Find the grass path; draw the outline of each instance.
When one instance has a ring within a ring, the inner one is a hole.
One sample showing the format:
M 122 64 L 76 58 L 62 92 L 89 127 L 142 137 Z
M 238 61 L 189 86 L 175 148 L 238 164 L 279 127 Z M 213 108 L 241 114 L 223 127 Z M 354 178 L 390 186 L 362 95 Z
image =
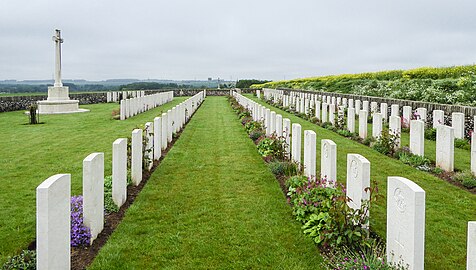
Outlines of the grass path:
M 88 155 L 94 152 L 105 152 L 105 175 L 111 175 L 112 145 L 115 139 L 130 136 L 132 129 L 147 122 L 186 99 L 188 97 L 178 97 L 171 102 L 123 121 L 113 120 L 111 116 L 111 110 L 119 108 L 118 104 L 113 103 L 105 104 L 81 105 L 81 108 L 86 108 L 92 110 L 87 113 L 41 116 L 40 120 L 46 124 L 34 125 L 26 125 L 28 118 L 23 111 L 19 111 L 0 113 L 0 205 L 0 267 L 8 257 L 17 254 L 35 239 L 36 187 L 43 181 L 54 174 L 63 173 L 72 173 L 72 194 L 82 194 L 82 161 Z
M 255 146 L 247 136 L 238 119 L 224 97 L 208 97 L 172 149 L 154 173 L 134 203 L 128 210 L 125 217 L 93 263 L 91 269 L 296 269 L 319 269 L 321 258 L 312 241 L 302 234 L 299 223 L 293 220 L 290 208 L 275 179 L 257 152 Z
M 345 184 L 346 180 L 346 157 L 348 153 L 358 153 L 367 158 L 371 164 L 371 179 L 378 182 L 380 193 L 384 196 L 371 211 L 371 228 L 384 238 L 386 234 L 386 193 L 388 176 L 400 176 L 410 179 L 422 187 L 426 192 L 425 269 L 465 269 L 466 261 L 466 244 L 467 222 L 476 219 L 476 196 L 464 190 L 458 188 L 428 173 L 422 172 L 399 161 L 383 155 L 372 149 L 300 118 L 271 106 L 251 95 L 246 96 L 273 110 L 285 118 L 289 118 L 292 123 L 298 123 L 302 125 L 302 130 L 314 130 L 317 135 L 317 160 L 316 169 L 320 170 L 320 139 L 332 139 L 337 145 L 337 173 L 338 181 Z

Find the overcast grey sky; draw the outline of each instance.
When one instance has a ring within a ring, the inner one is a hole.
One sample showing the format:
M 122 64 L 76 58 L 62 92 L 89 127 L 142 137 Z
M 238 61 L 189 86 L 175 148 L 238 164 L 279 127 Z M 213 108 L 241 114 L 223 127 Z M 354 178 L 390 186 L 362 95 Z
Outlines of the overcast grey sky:
M 278 80 L 321 75 L 410 68 L 424 66 L 445 66 L 476 63 L 476 0 L 370 0 L 355 1 L 331 0 L 327 1 L 309 0 L 241 0 L 237 1 L 209 0 L 198 1 L 188 0 L 130 0 L 0 0 L 0 79 L 49 79 L 53 78 L 54 56 L 53 32 L 55 28 L 61 29 L 63 38 L 63 78 L 97 80 L 116 78 L 162 79 L 251 78 Z

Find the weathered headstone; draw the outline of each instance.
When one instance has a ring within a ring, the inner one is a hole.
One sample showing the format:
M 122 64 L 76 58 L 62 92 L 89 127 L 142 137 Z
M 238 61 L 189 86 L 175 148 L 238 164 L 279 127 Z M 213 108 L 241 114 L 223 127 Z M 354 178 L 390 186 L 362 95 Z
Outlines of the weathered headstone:
M 147 167 L 149 171 L 153 166 L 154 155 L 153 150 L 154 148 L 153 143 L 154 139 L 153 132 L 154 127 L 152 122 L 147 122 L 145 125 L 145 151 L 144 155 L 148 163 Z
M 172 112 L 172 110 L 168 110 L 167 113 L 167 121 L 168 119 L 167 128 L 167 139 L 168 143 L 172 142 L 174 129 L 174 115 Z
M 420 121 L 426 122 L 427 120 L 427 109 L 422 107 L 416 109 L 416 114 L 418 115 L 419 119 L 416 120 L 422 120 Z
M 399 105 L 397 104 L 392 104 L 391 107 L 391 116 L 400 116 L 399 113 Z
M 396 141 L 396 148 L 400 148 L 401 146 L 401 118 L 397 116 L 390 116 L 389 121 L 389 132 L 393 135 L 398 137 Z
M 369 112 L 369 101 L 366 100 L 362 102 L 362 110 L 364 110 L 368 112 Z
M 271 135 L 271 110 L 267 108 L 266 110 L 265 108 L 265 120 L 266 134 L 267 136 Z
M 91 244 L 97 237 L 104 227 L 104 153 L 94 153 L 87 156 L 83 161 L 83 209 L 84 225 L 90 229 L 91 235 Z
M 361 110 L 359 113 L 359 137 L 363 139 L 367 138 L 368 128 L 367 126 L 368 112 L 364 110 Z
M 372 135 L 374 138 L 378 138 L 381 136 L 383 127 L 382 120 L 382 114 L 380 113 L 375 113 L 373 114 L 372 123 Z
M 321 121 L 324 123 L 328 121 L 328 104 L 326 103 L 322 103 L 322 116 Z
M 153 137 L 153 143 L 154 149 L 153 153 L 154 155 L 154 160 L 159 160 L 161 156 L 161 144 L 162 140 L 161 135 L 161 125 L 162 127 L 161 119 L 163 118 L 159 117 L 155 117 L 154 119 L 153 128 L 154 126 Z
M 356 132 L 355 131 L 355 108 L 351 108 L 349 107 L 347 111 L 347 129 L 352 133 Z
M 285 150 L 288 157 L 290 157 L 291 151 L 291 129 L 291 123 L 290 119 L 286 118 L 284 119 L 283 120 L 283 134 L 286 145 Z
M 58 174 L 48 178 L 37 187 L 36 192 L 36 242 L 37 262 L 36 267 L 38 270 L 59 269 L 70 269 L 70 232 L 71 228 L 70 223 L 70 214 L 71 174 Z
M 143 142 L 142 133 L 142 129 L 134 129 L 132 133 L 131 148 L 132 148 L 131 167 L 131 175 L 132 181 L 136 186 L 139 185 L 142 180 L 142 159 L 143 155 L 142 146 Z
M 321 120 L 321 103 L 320 101 L 316 101 L 315 106 L 315 117 L 319 120 Z
M 308 177 L 315 177 L 316 175 L 316 134 L 314 131 L 310 130 L 305 130 L 304 133 L 304 175 Z
M 436 128 L 437 126 L 445 123 L 444 120 L 444 111 L 440 110 L 433 110 L 433 128 Z
M 370 196 L 370 192 L 366 191 L 366 188 L 370 187 L 370 162 L 364 157 L 358 154 L 347 154 L 347 179 L 346 188 L 347 196 L 350 200 L 347 205 L 353 209 L 360 209 L 362 205 L 362 200 L 369 200 Z
M 437 128 L 436 151 L 436 166 L 446 171 L 454 171 L 454 128 L 444 125 L 439 125 Z
M 388 104 L 386 103 L 381 103 L 380 106 L 380 113 L 382 114 L 382 118 L 386 121 L 388 121 Z
M 378 112 L 378 103 L 376 102 L 371 102 L 370 105 L 370 111 L 371 113 L 375 113 Z
M 283 115 L 277 114 L 275 118 L 276 118 L 275 122 L 276 128 L 276 133 L 278 137 L 284 136 L 283 135 L 283 120 L 282 116 Z
M 476 221 L 469 221 L 468 223 L 467 238 L 467 262 L 466 269 L 476 269 Z
M 335 117 L 336 105 L 334 104 L 329 104 L 329 121 L 334 127 L 335 125 Z
M 421 120 L 411 120 L 410 123 L 410 149 L 411 153 L 416 154 L 414 155 L 424 156 L 424 137 L 425 133 L 424 130 L 425 124 L 426 123 Z
M 410 106 L 403 106 L 403 112 L 402 127 L 405 128 L 409 128 L 410 124 L 410 122 L 412 119 L 412 107 Z
M 355 105 L 354 103 L 355 107 L 355 111 L 357 115 L 359 115 L 361 108 L 361 101 L 359 100 L 355 100 Z
M 336 143 L 331 140 L 323 139 L 321 142 L 321 179 L 327 179 L 327 186 L 335 187 L 335 184 L 337 180 L 337 147 Z
M 115 204 L 120 208 L 127 199 L 127 139 L 123 138 L 120 138 L 115 140 L 113 144 L 112 165 L 112 197 Z
M 271 135 L 276 132 L 276 113 L 275 111 L 271 111 L 270 114 L 270 118 L 269 122 L 270 128 L 270 135 Z
M 464 124 L 465 120 L 465 116 L 464 113 L 454 112 L 452 114 L 452 126 L 454 129 L 455 134 L 455 138 L 462 139 L 464 138 L 464 129 L 465 125 Z
M 294 123 L 292 125 L 292 132 L 291 136 L 292 140 L 292 151 L 291 156 L 293 161 L 300 164 L 301 162 L 301 131 L 302 129 L 300 124 Z
M 161 146 L 162 150 L 165 150 L 167 148 L 168 144 L 168 129 L 167 131 L 168 125 L 168 117 L 167 113 L 162 113 L 161 134 Z
M 415 183 L 403 177 L 388 177 L 387 196 L 387 261 L 396 264 L 400 262 L 404 265 L 408 265 L 409 269 L 420 270 L 424 270 L 424 251 L 425 221 L 425 191 Z

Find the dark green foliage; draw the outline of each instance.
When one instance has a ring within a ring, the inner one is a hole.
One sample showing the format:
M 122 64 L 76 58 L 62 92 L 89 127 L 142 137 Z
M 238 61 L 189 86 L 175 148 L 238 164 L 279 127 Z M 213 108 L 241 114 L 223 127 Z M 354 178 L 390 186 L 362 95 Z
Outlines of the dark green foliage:
M 376 140 L 372 137 L 368 136 L 368 137 L 362 140 L 362 144 L 367 145 L 365 146 L 370 146 L 371 143 L 375 141 Z
M 245 79 L 243 80 L 238 80 L 236 84 L 236 88 L 242 88 L 240 89 L 246 88 L 250 88 L 251 85 L 256 84 L 261 84 L 266 83 L 271 81 L 263 80 L 249 79 Z
M 259 154 L 263 156 L 264 157 L 269 157 L 273 159 L 283 160 L 286 158 L 286 154 L 285 149 L 286 143 L 282 140 L 279 138 L 272 136 L 274 137 L 267 137 L 260 140 L 257 146 Z
M 404 163 L 414 167 L 427 166 L 431 165 L 431 161 L 427 158 L 423 156 L 415 155 L 410 152 L 408 148 L 402 148 L 397 151 L 395 155 L 398 159 Z
M 298 166 L 295 162 L 289 161 L 273 161 L 269 163 L 268 162 L 268 166 L 272 172 L 274 174 L 278 176 L 292 176 L 297 174 L 298 172 Z
M 321 124 L 321 127 L 331 130 L 333 129 L 333 127 L 332 123 L 328 122 L 325 122 Z
M 383 154 L 393 156 L 398 145 L 398 142 L 400 135 L 391 133 L 388 129 L 384 129 L 382 132 L 380 137 L 371 146 L 373 149 Z
M 336 131 L 338 132 L 337 133 L 342 136 L 347 137 L 352 137 L 354 134 L 348 130 L 344 129 L 340 129 Z
M 471 146 L 469 141 L 466 139 L 455 139 L 454 144 L 455 147 L 458 148 L 467 150 L 471 150 Z
M 127 90 L 139 90 L 164 89 L 168 89 L 179 88 L 179 85 L 175 83 L 167 83 L 147 82 L 137 82 L 125 85 L 121 85 L 118 90 L 120 91 Z M 180 85 L 181 88 L 187 88 L 190 86 L 186 85 Z
M 437 129 L 435 128 L 427 128 L 429 129 L 425 129 L 425 139 L 429 140 L 436 141 L 436 137 Z
M 111 213 L 120 211 L 119 210 L 119 209 L 112 199 L 112 175 L 108 176 L 106 176 L 104 180 L 104 209 L 106 213 Z
M 36 251 L 32 250 L 23 250 L 20 254 L 12 257 L 9 257 L 7 261 L 2 267 L 1 269 L 4 270 L 22 269 L 23 270 L 32 270 L 36 269 Z

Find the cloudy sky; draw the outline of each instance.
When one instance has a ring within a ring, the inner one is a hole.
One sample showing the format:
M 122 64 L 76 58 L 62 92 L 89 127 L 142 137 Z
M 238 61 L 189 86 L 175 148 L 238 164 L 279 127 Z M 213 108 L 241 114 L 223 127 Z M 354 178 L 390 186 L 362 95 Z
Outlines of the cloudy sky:
M 332 0 L 328 1 L 310 0 L 242 0 L 236 1 L 214 0 L 73 0 L 0 0 L 0 79 L 52 79 L 54 69 L 54 47 L 52 36 L 55 28 L 61 29 L 63 38 L 63 78 L 97 80 L 116 78 L 161 79 L 203 79 L 220 77 L 225 79 L 256 78 L 278 80 L 321 75 L 410 68 L 424 66 L 446 66 L 476 63 L 476 0 L 368 0 L 356 1 Z

